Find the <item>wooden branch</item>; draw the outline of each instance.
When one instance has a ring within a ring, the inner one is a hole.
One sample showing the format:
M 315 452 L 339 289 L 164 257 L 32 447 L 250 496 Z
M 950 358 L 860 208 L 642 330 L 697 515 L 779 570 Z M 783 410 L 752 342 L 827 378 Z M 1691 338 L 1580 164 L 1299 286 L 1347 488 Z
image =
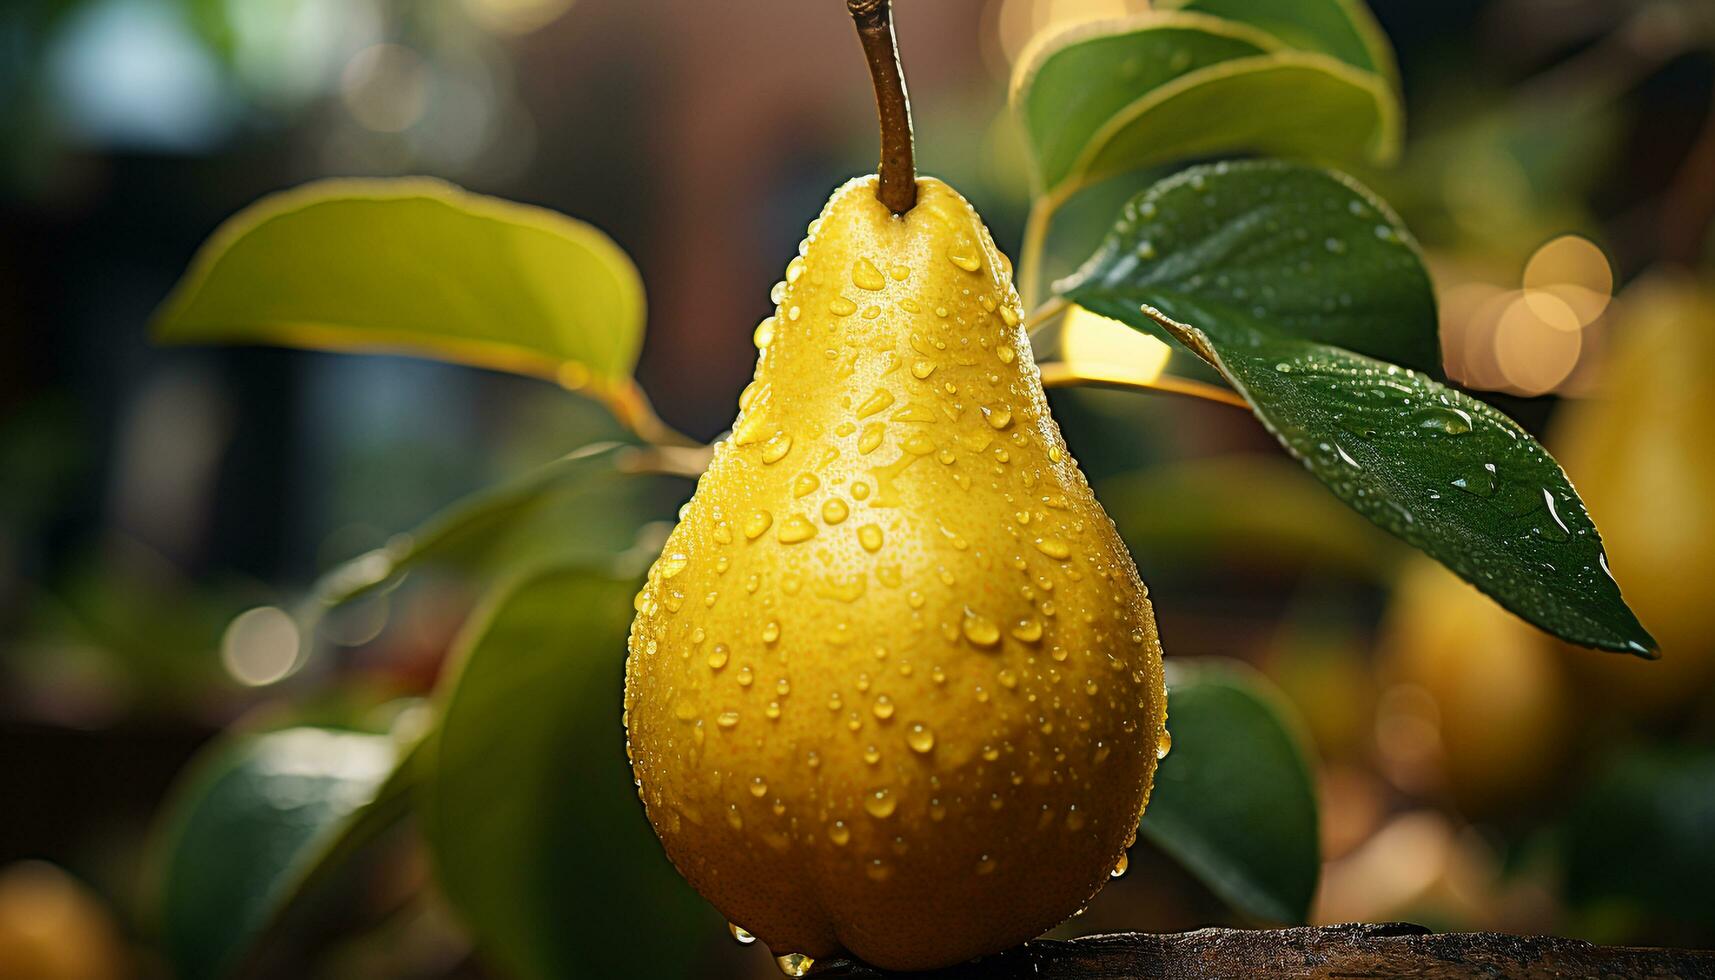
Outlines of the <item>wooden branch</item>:
M 1715 978 L 1715 952 L 1648 948 L 1599 946 L 1576 940 L 1491 933 L 1435 934 L 1412 924 L 1390 923 L 1260 930 L 1213 928 L 1175 934 L 1116 933 L 1066 941 L 1040 940 L 948 970 L 908 975 L 911 980 L 1203 980 L 1238 977 L 1263 979 L 1407 977 L 1428 980 L 1477 977 L 1525 980 L 1595 976 L 1610 980 Z M 828 961 L 813 971 L 812 977 L 881 980 L 906 977 L 848 961 Z

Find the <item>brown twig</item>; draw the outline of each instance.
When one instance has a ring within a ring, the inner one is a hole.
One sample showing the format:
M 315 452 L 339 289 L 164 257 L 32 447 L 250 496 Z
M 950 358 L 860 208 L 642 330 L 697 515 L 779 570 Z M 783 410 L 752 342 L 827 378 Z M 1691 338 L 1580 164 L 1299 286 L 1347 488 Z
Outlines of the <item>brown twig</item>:
M 912 980 L 1125 980 L 1207 980 L 1236 977 L 1276 980 L 1307 978 L 1410 977 L 1420 980 L 1448 980 L 1483 977 L 1535 980 L 1570 977 L 1599 977 L 1622 980 L 1715 978 L 1715 952 L 1599 946 L 1576 940 L 1483 933 L 1433 935 L 1420 926 L 1394 923 L 1261 930 L 1211 929 L 1168 935 L 1121 933 L 1064 941 L 1038 940 L 996 955 L 942 971 L 909 975 Z M 821 963 L 812 977 L 881 980 L 905 977 L 847 961 Z
M 890 0 L 847 0 L 847 6 L 856 26 L 867 60 L 875 91 L 881 135 L 881 147 L 877 196 L 895 215 L 903 215 L 915 206 L 917 193 L 910 105 L 891 20 Z

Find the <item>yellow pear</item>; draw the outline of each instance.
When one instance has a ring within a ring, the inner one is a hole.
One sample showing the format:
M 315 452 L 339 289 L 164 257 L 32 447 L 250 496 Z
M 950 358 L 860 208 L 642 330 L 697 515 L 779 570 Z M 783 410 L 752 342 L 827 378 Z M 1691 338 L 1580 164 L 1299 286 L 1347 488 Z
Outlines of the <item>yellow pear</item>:
M 1595 706 L 1616 706 L 1643 718 L 1667 719 L 1715 695 L 1715 604 L 1709 600 L 1709 583 L 1715 579 L 1715 514 L 1708 502 L 1715 434 L 1715 388 L 1707 380 L 1715 365 L 1715 290 L 1693 279 L 1661 274 L 1634 283 L 1618 300 L 1612 328 L 1614 348 L 1596 397 L 1568 404 L 1557 417 L 1549 441 L 1600 528 L 1612 573 L 1623 585 L 1626 600 L 1659 642 L 1662 658 L 1655 662 L 1576 648 L 1564 650 L 1566 661 Z
M 1558 777 L 1574 732 L 1571 696 L 1549 636 L 1503 608 L 1433 560 L 1418 557 L 1404 568 L 1382 629 L 1380 675 L 1385 682 L 1413 689 L 1394 693 L 1427 695 L 1433 706 L 1427 711 L 1412 697 L 1388 699 L 1415 718 L 1381 718 L 1382 750 L 1392 766 L 1428 765 L 1468 816 L 1489 818 L 1540 798 Z M 1413 736 L 1422 730 L 1434 733 L 1436 744 L 1423 746 Z
M 899 217 L 878 202 L 873 175 L 837 189 L 773 291 L 777 311 L 756 329 L 760 358 L 736 419 L 637 598 L 625 690 L 629 751 L 649 818 L 678 870 L 727 917 L 781 954 L 850 954 L 890 970 L 940 967 L 1025 941 L 1073 914 L 1097 892 L 1132 842 L 1150 788 L 1166 717 L 1161 655 L 1150 603 L 1128 552 L 1073 461 L 1047 408 L 1007 263 L 972 207 L 945 183 L 922 178 L 916 207 Z

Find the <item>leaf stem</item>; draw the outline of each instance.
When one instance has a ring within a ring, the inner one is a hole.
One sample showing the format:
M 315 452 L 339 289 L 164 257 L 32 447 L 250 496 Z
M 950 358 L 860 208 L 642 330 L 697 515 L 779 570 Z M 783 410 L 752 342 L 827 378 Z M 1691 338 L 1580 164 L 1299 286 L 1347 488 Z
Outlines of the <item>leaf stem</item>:
M 653 445 L 628 449 L 618 462 L 619 469 L 624 473 L 647 474 L 682 477 L 694 480 L 700 477 L 708 467 L 713 451 L 709 446 L 675 446 Z
M 877 198 L 896 215 L 903 215 L 915 206 L 917 195 L 912 126 L 909 101 L 891 19 L 890 0 L 846 0 L 863 47 L 874 87 L 880 126 L 881 145 Z
M 1032 336 L 1068 310 L 1072 304 L 1063 297 L 1054 297 L 1034 308 L 1024 321 L 1024 328 L 1027 334 Z
M 1201 399 L 1248 410 L 1251 406 L 1241 395 L 1229 389 L 1199 381 L 1163 374 L 1146 383 L 1098 378 L 1082 375 L 1070 364 L 1060 361 L 1053 361 L 1039 365 L 1043 388 L 1057 388 L 1082 386 L 1099 387 L 1131 391 L 1156 391 Z
M 1040 301 L 1044 257 L 1047 238 L 1053 215 L 1061 201 L 1058 197 L 1042 196 L 1033 200 L 1025 226 L 1018 264 L 1018 286 L 1024 307 L 1034 309 Z
M 633 378 L 627 378 L 623 384 L 593 392 L 610 408 L 621 423 L 645 442 L 660 446 L 687 448 L 699 448 L 703 444 L 671 427 L 658 416 L 646 394 Z

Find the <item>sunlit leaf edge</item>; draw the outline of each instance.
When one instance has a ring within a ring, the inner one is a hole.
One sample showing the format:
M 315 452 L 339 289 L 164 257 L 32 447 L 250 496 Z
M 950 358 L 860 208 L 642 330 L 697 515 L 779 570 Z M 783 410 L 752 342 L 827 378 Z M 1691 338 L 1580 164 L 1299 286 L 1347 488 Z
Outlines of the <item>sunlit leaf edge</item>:
M 1378 73 L 1397 91 L 1401 85 L 1396 54 L 1385 32 L 1364 0 L 1331 0 L 1345 11 L 1349 21 Z M 1156 0 L 1164 10 L 1176 10 L 1188 0 Z M 1365 70 L 1363 66 L 1353 65 L 1360 70 Z
M 421 357 L 544 379 L 575 388 L 587 385 L 600 397 L 605 389 L 624 388 L 641 349 L 646 310 L 642 277 L 628 254 L 598 228 L 552 210 L 475 193 L 435 177 L 396 178 L 332 178 L 313 181 L 265 196 L 225 220 L 197 251 L 185 273 L 151 320 L 151 336 L 158 343 L 245 343 L 345 353 L 390 353 Z M 606 369 L 553 357 L 516 344 L 452 337 L 426 338 L 412 331 L 363 329 L 364 338 L 351 338 L 352 324 L 312 322 L 255 323 L 241 331 L 207 325 L 188 327 L 181 317 L 217 271 L 221 258 L 246 235 L 268 222 L 342 200 L 391 201 L 420 199 L 479 217 L 542 231 L 567 238 L 603 258 L 635 299 L 633 321 L 602 335 L 613 339 Z
M 1094 136 L 1064 177 L 1053 185 L 1041 187 L 1039 192 L 1051 200 L 1063 201 L 1085 187 L 1117 175 L 1120 171 L 1091 174 L 1087 168 L 1107 143 L 1139 117 L 1174 98 L 1203 85 L 1287 67 L 1317 70 L 1367 93 L 1375 105 L 1377 129 L 1370 136 L 1369 162 L 1383 166 L 1397 159 L 1403 139 L 1403 121 L 1400 101 L 1381 76 L 1357 68 L 1326 54 L 1287 49 L 1268 54 L 1228 60 L 1187 73 L 1145 93 L 1108 121 Z M 1143 161 L 1133 167 L 1170 162 L 1176 156 L 1164 155 Z M 1244 147 L 1235 146 L 1219 152 L 1238 152 Z M 1278 46 L 1280 42 L 1268 35 L 1271 42 Z
M 323 830 L 294 857 L 290 867 L 274 883 L 266 905 L 247 936 L 233 946 L 219 964 L 217 975 L 230 975 L 245 965 L 283 924 L 294 907 L 348 857 L 410 813 L 412 785 L 416 777 L 415 757 L 421 752 L 422 738 L 404 744 L 394 739 L 394 764 L 371 798 Z M 165 936 L 169 875 L 177 852 L 185 843 L 186 823 L 195 808 L 251 742 L 294 727 L 308 727 L 387 740 L 388 734 L 338 726 L 312 725 L 237 730 L 223 735 L 199 750 L 175 780 L 148 831 L 141 881 L 143 927 L 151 936 Z

